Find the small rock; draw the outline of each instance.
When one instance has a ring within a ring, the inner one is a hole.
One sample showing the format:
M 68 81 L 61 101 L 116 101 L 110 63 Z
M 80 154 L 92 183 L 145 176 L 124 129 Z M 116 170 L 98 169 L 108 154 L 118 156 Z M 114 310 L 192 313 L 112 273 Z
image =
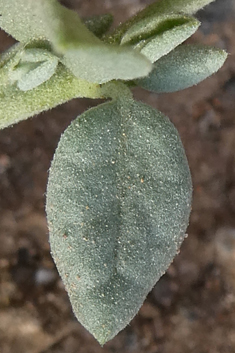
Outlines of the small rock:
M 35 281 L 36 285 L 48 286 L 49 285 L 54 283 L 57 278 L 57 275 L 54 270 L 40 267 L 35 273 Z

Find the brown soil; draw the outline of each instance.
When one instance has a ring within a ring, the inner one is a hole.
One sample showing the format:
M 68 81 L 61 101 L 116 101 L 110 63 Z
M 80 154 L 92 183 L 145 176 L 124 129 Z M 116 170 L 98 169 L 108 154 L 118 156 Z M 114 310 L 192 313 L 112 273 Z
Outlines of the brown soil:
M 50 255 L 44 208 L 46 184 L 50 162 L 61 133 L 76 116 L 98 102 L 87 100 L 74 100 L 51 111 L 0 132 L 0 353 L 97 353 L 101 352 L 170 353 L 233 353 L 235 349 L 235 75 L 235 9 L 234 0 L 219 0 L 198 15 L 203 21 L 203 27 L 189 40 L 225 48 L 230 54 L 225 65 L 218 73 L 195 87 L 173 94 L 156 95 L 142 90 L 135 90 L 136 98 L 156 107 L 170 117 L 180 132 L 188 157 L 194 184 L 194 198 L 188 237 L 184 242 L 180 252 L 167 272 L 155 286 L 138 314 L 127 328 L 102 348 L 95 340 L 74 318 L 68 298 Z M 115 14 L 115 24 L 123 20 L 152 1 L 136 0 L 103 0 L 63 0 L 64 4 L 75 9 L 84 16 L 109 12 Z M 11 38 L 0 32 L 2 51 L 14 42 Z

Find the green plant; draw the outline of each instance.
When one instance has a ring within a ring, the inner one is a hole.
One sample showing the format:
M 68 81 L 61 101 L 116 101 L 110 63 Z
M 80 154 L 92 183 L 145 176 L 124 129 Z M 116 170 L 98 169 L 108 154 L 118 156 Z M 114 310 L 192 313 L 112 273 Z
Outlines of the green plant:
M 130 88 L 137 85 L 155 92 L 172 92 L 192 86 L 219 70 L 227 57 L 223 50 L 197 45 L 181 44 L 196 31 L 200 24 L 193 14 L 213 0 L 162 0 L 154 3 L 110 33 L 105 35 L 112 21 L 111 16 L 105 15 L 82 22 L 76 13 L 62 6 L 54 0 L 0 0 L 0 26 L 19 42 L 0 57 L 0 127 L 3 128 L 76 97 L 107 98 L 112 100 L 82 114 L 66 130 L 62 136 L 52 162 L 47 191 L 47 213 L 52 254 L 69 295 L 75 315 L 102 345 L 124 328 L 137 312 L 146 296 L 156 282 L 169 266 L 183 240 L 190 212 L 192 187 L 189 169 L 185 153 L 176 129 L 162 113 L 133 99 Z

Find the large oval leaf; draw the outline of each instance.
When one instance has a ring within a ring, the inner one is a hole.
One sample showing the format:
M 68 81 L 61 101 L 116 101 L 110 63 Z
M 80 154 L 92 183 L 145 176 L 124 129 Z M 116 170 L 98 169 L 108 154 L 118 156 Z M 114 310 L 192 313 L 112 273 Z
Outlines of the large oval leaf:
M 70 297 L 74 312 L 78 319 L 95 337 L 102 344 L 109 340 L 125 327 L 137 312 L 146 296 L 156 282 L 166 270 L 176 254 L 183 239 L 188 222 L 192 192 L 190 173 L 182 144 L 176 130 L 169 120 L 156 110 L 142 103 L 137 103 L 131 99 L 125 102 L 114 101 L 90 110 L 78 117 L 62 135 L 51 166 L 47 194 L 47 210 L 52 254 Z

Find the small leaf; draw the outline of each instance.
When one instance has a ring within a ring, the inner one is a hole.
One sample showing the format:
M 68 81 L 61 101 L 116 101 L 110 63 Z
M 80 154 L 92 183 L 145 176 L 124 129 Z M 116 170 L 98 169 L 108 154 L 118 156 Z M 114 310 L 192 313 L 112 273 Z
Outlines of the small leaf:
M 191 15 L 195 13 L 200 9 L 215 0 L 160 0 L 151 4 L 143 10 L 138 13 L 127 21 L 118 27 L 109 35 L 105 37 L 105 40 L 110 43 L 122 44 L 135 43 L 155 33 L 158 26 L 180 14 L 182 16 L 187 15 Z
M 14 68 L 17 66 L 21 59 L 24 49 L 24 45 L 20 44 L 22 43 L 17 43 L 10 48 L 5 52 L 1 54 L 0 59 L 0 95 L 4 94 L 6 88 L 11 82 L 10 77 L 9 79 L 9 74 L 13 72 Z M 15 81 L 14 78 L 13 81 Z
M 44 82 L 50 79 L 55 72 L 58 64 L 58 58 L 48 51 L 48 50 L 40 48 L 34 48 L 32 49 L 26 49 L 22 51 L 20 57 L 20 61 L 13 68 L 9 69 L 8 73 L 9 81 L 13 83 L 13 82 L 17 81 L 17 87 L 23 91 L 26 91 L 34 88 L 40 85 Z
M 0 55 L 0 68 L 1 68 L 7 65 L 11 67 L 11 68 L 17 65 L 20 60 L 25 47 L 24 45 L 20 43 L 16 43 L 7 50 Z M 10 62 L 10 66 L 9 64 Z
M 31 70 L 30 70 L 19 79 L 17 83 L 18 88 L 23 91 L 27 91 L 35 88 L 50 79 L 55 72 L 58 64 L 58 58 L 55 57 L 51 59 L 46 61 L 45 61 L 40 64 L 35 68 Z
M 62 135 L 51 166 L 47 191 L 47 210 L 52 254 L 69 295 L 74 312 L 78 319 L 94 336 L 102 344 L 114 337 L 120 330 L 124 328 L 138 311 L 148 293 L 156 282 L 166 270 L 176 254 L 185 234 L 189 216 L 192 190 L 190 174 L 184 151 L 177 131 L 167 118 L 156 110 L 144 104 L 126 98 L 110 102 L 89 110 L 76 119 Z
M 68 71 L 65 67 L 59 64 L 55 74 L 48 80 L 39 86 L 28 91 L 24 92 L 19 89 L 14 85 L 7 83 L 1 86 L 0 95 L 1 102 L 0 109 L 0 129 L 4 128 L 46 110 L 50 109 L 71 99 L 79 97 L 101 98 L 103 96 L 101 91 L 99 85 L 88 83 L 87 81 L 78 79 Z M 3 69 L 0 69 L 0 78 L 1 74 Z M 6 81 L 6 76 L 4 76 Z
M 102 15 L 94 16 L 93 17 L 85 19 L 84 22 L 85 25 L 89 30 L 90 31 L 98 37 L 100 37 L 106 33 L 109 29 L 112 24 L 113 20 L 113 16 L 110 14 L 106 14 Z
M 172 24 L 172 28 L 166 29 L 160 33 L 155 34 L 149 39 L 141 41 L 138 45 L 138 47 L 141 46 L 140 52 L 143 54 L 153 63 L 163 56 L 167 54 L 176 47 L 187 39 L 199 28 L 200 22 L 192 17 L 182 17 L 178 18 L 176 23 Z
M 21 62 L 26 62 L 37 63 L 45 61 L 53 60 L 54 59 L 59 59 L 48 50 L 43 48 L 38 48 L 34 47 L 36 48 L 25 48 L 21 56 Z
M 166 92 L 172 92 L 184 89 L 192 86 L 200 82 L 219 70 L 226 59 L 227 53 L 220 49 L 199 45 L 181 45 L 167 55 L 161 58 L 154 64 L 154 68 L 147 78 L 136 80 L 136 83 L 143 88 L 152 91 L 161 93 Z

